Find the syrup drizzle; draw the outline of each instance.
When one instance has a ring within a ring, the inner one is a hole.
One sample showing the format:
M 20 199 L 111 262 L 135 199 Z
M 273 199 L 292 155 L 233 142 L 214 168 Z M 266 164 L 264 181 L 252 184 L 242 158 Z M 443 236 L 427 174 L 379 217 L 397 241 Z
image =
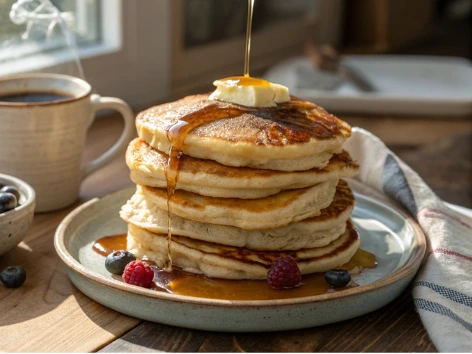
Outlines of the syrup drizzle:
M 170 251 L 172 238 L 171 227 L 171 222 L 172 208 L 171 199 L 174 194 L 178 180 L 179 172 L 179 161 L 182 154 L 183 144 L 188 133 L 199 126 L 219 119 L 235 117 L 241 114 L 241 110 L 229 108 L 227 109 L 217 109 L 216 105 L 213 105 L 188 115 L 180 119 L 167 130 L 167 137 L 171 146 L 168 153 L 168 162 L 165 170 L 165 174 L 167 185 L 167 199 L 168 221 L 167 239 L 168 241 L 168 261 L 166 267 L 167 272 L 172 270 L 172 260 Z M 257 84 L 266 86 L 270 83 L 264 80 L 251 78 L 249 74 L 250 54 L 253 10 L 255 0 L 248 0 L 248 9 L 245 56 L 244 77 L 231 77 L 222 80 L 234 80 L 237 85 L 243 85 L 247 86 Z
M 218 108 L 216 104 L 212 104 L 181 118 L 170 127 L 167 131 L 167 137 L 171 145 L 168 154 L 168 161 L 165 170 L 165 174 L 167 186 L 168 231 L 167 233 L 168 245 L 168 260 L 166 268 L 167 271 L 172 270 L 172 261 L 170 251 L 172 237 L 171 230 L 171 222 L 172 208 L 171 199 L 174 194 L 179 175 L 179 162 L 182 155 L 184 142 L 187 136 L 191 131 L 200 126 L 220 119 L 236 117 L 242 114 L 242 110 L 235 108 Z
M 175 191 L 176 185 L 178 181 L 179 169 L 179 161 L 182 154 L 182 149 L 184 141 L 189 132 L 202 124 L 209 123 L 218 119 L 234 117 L 240 115 L 240 111 L 228 112 L 229 115 L 221 114 L 232 109 L 221 110 L 220 114 L 211 115 L 208 119 L 203 119 L 205 114 L 198 111 L 183 118 L 178 120 L 167 132 L 167 137 L 171 145 L 168 154 L 169 158 L 165 170 L 165 174 L 167 185 L 167 199 L 168 221 L 168 262 L 166 268 L 167 271 L 172 270 L 172 261 L 170 249 L 172 236 L 171 233 L 171 199 Z M 248 0 L 248 15 L 247 20 L 246 43 L 245 56 L 244 77 L 233 77 L 222 80 L 235 80 L 237 85 L 243 85 L 248 86 L 255 83 L 261 84 L 265 86 L 270 85 L 267 81 L 259 79 L 254 79 L 249 76 L 250 50 L 252 26 L 253 9 L 255 0 Z M 201 110 L 204 111 L 209 108 L 207 106 Z M 195 115 L 198 119 L 192 119 Z
M 223 119 L 228 119 L 240 116 L 245 113 L 250 113 L 273 122 L 263 138 L 269 140 L 272 145 L 283 145 L 305 139 L 309 136 L 315 136 L 319 139 L 328 139 L 339 133 L 339 126 L 335 118 L 330 115 L 316 115 L 308 110 L 312 104 L 296 101 L 280 104 L 276 109 L 258 109 L 250 107 L 222 107 L 216 102 L 180 118 L 166 131 L 170 146 L 167 164 L 165 168 L 165 174 L 167 185 L 168 235 L 168 262 L 166 267 L 167 271 L 172 269 L 172 260 L 170 254 L 171 241 L 172 237 L 171 232 L 172 198 L 174 194 L 179 175 L 179 162 L 183 152 L 184 143 L 188 134 L 199 126 Z M 255 143 L 266 143 L 263 141 L 257 141 Z M 247 78 L 253 80 L 259 79 Z
M 179 160 L 183 153 L 183 147 L 185 139 L 190 132 L 201 125 L 209 123 L 221 119 L 226 119 L 239 116 L 245 112 L 242 108 L 221 108 L 217 104 L 213 104 L 180 118 L 167 130 L 167 137 L 170 143 L 170 148 L 168 152 L 168 160 L 165 169 L 165 174 L 167 186 L 167 201 L 168 223 L 167 227 L 168 259 L 166 270 L 171 272 L 172 268 L 171 247 L 172 234 L 171 230 L 172 214 L 172 198 L 174 194 L 179 175 Z M 300 101 L 294 105 L 282 106 L 281 111 L 277 113 L 279 121 L 282 117 L 287 124 L 292 127 L 300 126 L 305 127 L 310 126 L 321 138 L 330 137 L 338 132 L 339 128 L 335 121 L 330 121 L 331 117 L 322 121 L 320 118 L 316 119 L 307 114 L 310 108 L 317 107 L 311 104 L 308 108 L 307 103 Z M 255 0 L 248 0 L 248 9 L 244 76 L 230 77 L 222 80 L 234 81 L 236 85 L 248 86 L 253 85 L 270 86 L 269 82 L 261 79 L 251 78 L 249 73 L 250 61 L 250 50 L 253 12 Z M 274 138 L 270 140 L 282 144 L 288 139 L 284 135 L 279 132 L 276 123 L 267 134 Z M 248 111 L 256 112 L 254 114 L 261 114 L 273 119 L 273 114 L 265 114 L 263 110 L 258 111 L 253 109 Z M 304 112 L 298 112 L 294 107 L 300 108 Z M 286 119 L 290 116 L 290 120 Z

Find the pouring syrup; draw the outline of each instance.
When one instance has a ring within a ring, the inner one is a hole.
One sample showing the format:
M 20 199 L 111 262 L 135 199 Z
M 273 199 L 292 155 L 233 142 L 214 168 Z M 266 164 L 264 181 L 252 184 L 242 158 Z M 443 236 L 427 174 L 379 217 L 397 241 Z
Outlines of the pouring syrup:
M 172 260 L 170 251 L 172 236 L 171 230 L 172 208 L 172 197 L 175 191 L 179 175 L 179 162 L 180 158 L 183 153 L 183 147 L 185 139 L 190 132 L 199 126 L 219 119 L 235 117 L 241 115 L 242 111 L 238 109 L 218 109 L 214 106 L 208 106 L 196 112 L 190 114 L 180 119 L 171 126 L 167 131 L 167 137 L 171 145 L 168 154 L 168 161 L 165 170 L 165 174 L 167 185 L 167 201 L 168 223 L 167 228 L 168 252 L 168 260 L 166 270 L 171 272 L 172 268 Z M 238 84 L 250 86 L 255 84 L 270 85 L 267 81 L 259 79 L 251 78 L 249 74 L 250 58 L 250 50 L 253 12 L 255 0 L 248 0 L 248 9 L 246 39 L 244 77 L 233 77 L 222 80 L 237 80 Z

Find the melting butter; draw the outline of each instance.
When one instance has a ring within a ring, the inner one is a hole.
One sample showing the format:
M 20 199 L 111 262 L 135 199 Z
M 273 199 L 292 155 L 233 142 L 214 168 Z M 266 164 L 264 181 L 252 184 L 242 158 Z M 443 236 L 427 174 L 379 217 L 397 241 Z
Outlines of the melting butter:
M 208 97 L 212 100 L 216 100 L 252 107 L 273 107 L 280 103 L 290 101 L 290 96 L 288 88 L 282 85 L 272 83 L 266 80 L 254 78 L 246 76 L 235 76 L 217 80 L 213 84 L 218 88 Z

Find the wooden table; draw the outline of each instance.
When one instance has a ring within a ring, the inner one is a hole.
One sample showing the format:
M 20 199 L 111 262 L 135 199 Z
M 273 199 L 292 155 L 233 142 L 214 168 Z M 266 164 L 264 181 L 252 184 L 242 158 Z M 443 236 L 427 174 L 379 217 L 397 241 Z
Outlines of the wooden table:
M 75 207 L 85 201 L 131 185 L 124 159 L 122 156 L 91 176 L 83 183 L 80 201 L 74 206 L 58 212 L 36 215 L 32 227 L 19 247 L 0 258 L 0 269 L 10 265 L 21 265 L 27 271 L 27 280 L 20 289 L 8 289 L 0 285 L 0 351 L 28 351 L 135 352 L 160 351 L 225 352 L 229 351 L 288 352 L 323 351 L 327 352 L 388 351 L 429 352 L 435 350 L 414 308 L 410 290 L 405 291 L 398 299 L 378 311 L 350 320 L 335 324 L 301 330 L 272 333 L 217 333 L 185 329 L 143 321 L 118 313 L 95 302 L 84 295 L 73 286 L 66 275 L 65 267 L 56 254 L 53 243 L 55 229 L 62 219 Z M 472 207 L 471 156 L 471 145 L 472 131 L 464 120 L 460 129 L 465 135 L 428 144 L 421 148 L 392 143 L 392 148 L 425 177 L 432 187 L 443 195 L 448 201 Z M 97 120 L 89 134 L 83 161 L 90 160 L 105 150 L 120 133 L 121 123 L 115 116 Z M 388 119 L 383 124 L 374 118 L 346 117 L 347 121 L 355 125 L 381 127 L 376 133 L 382 134 L 382 129 L 390 124 Z M 390 135 L 384 131 L 382 137 L 388 141 Z M 395 131 L 391 131 L 391 137 L 398 137 Z M 402 129 L 398 124 L 391 129 Z M 444 154 L 454 154 L 452 159 Z

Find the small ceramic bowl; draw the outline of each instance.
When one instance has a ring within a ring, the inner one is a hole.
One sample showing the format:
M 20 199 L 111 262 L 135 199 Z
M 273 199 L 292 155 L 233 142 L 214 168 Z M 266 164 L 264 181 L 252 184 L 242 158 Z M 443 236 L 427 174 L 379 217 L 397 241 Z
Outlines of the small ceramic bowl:
M 33 220 L 35 205 L 35 191 L 29 184 L 17 178 L 4 174 L 0 174 L 0 184 L 13 186 L 18 189 L 20 195 L 19 206 L 12 210 L 0 214 L 0 256 L 16 247 L 23 239 Z

